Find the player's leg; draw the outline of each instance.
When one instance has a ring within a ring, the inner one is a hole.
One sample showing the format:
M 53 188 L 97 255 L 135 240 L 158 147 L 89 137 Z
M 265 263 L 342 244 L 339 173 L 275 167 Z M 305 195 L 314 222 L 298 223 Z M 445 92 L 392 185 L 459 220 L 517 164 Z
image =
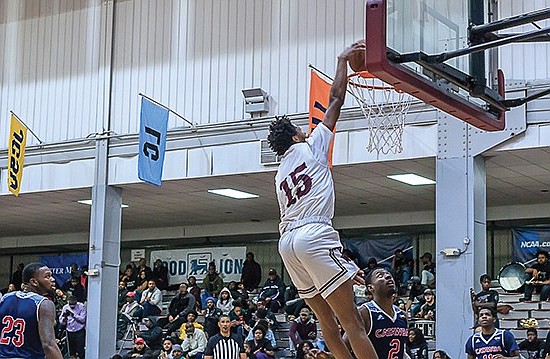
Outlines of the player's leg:
M 353 280 L 349 279 L 327 296 L 326 300 L 332 310 L 340 322 L 348 337 L 356 358 L 361 359 L 368 359 L 377 358 L 377 355 L 371 342 L 367 335 L 364 323 L 354 302 L 353 297 Z
M 318 294 L 312 298 L 307 298 L 306 302 L 314 312 L 320 324 L 323 337 L 327 344 L 332 354 L 338 359 L 345 358 L 352 358 L 351 354 L 341 338 L 338 324 L 333 311 L 326 301 L 322 298 L 320 294 Z

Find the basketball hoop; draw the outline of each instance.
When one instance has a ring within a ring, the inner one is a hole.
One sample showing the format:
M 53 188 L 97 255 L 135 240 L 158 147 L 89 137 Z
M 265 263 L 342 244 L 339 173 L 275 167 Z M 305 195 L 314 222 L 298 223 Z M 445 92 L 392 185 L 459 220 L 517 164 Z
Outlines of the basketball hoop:
M 354 73 L 348 76 L 349 87 L 359 105 L 366 120 L 369 131 L 369 143 L 367 149 L 370 152 L 376 151 L 383 154 L 394 153 L 399 153 L 403 151 L 403 135 L 405 118 L 410 108 L 413 97 L 407 93 L 397 90 L 392 86 L 380 80 L 372 75 L 367 71 L 363 71 Z

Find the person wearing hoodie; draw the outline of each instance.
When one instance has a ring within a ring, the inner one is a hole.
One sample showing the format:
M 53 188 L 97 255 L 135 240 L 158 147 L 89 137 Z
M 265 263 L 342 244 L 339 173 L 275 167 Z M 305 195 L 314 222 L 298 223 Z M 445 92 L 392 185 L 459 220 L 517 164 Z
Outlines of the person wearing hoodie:
M 151 350 L 156 351 L 160 351 L 162 348 L 162 340 L 163 334 L 162 329 L 158 325 L 153 317 L 146 317 L 142 319 L 142 323 L 146 326 L 147 330 L 143 331 L 137 331 L 136 335 L 144 339 L 147 345 Z
M 224 287 L 220 292 L 217 303 L 216 302 L 216 307 L 222 310 L 223 314 L 229 315 L 228 314 L 230 313 L 234 306 L 233 305 L 233 299 L 230 292 L 228 288 Z
M 257 299 L 266 301 L 266 307 L 274 313 L 278 313 L 279 309 L 283 306 L 284 292 L 286 285 L 279 276 L 274 268 L 271 268 L 268 273 L 268 278 L 264 284 L 260 293 Z

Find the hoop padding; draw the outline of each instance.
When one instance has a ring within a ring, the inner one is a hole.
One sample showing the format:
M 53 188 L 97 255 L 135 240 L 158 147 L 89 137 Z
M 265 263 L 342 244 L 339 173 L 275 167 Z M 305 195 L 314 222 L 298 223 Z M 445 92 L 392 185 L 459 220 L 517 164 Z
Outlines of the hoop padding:
M 369 141 L 367 149 L 370 152 L 376 151 L 383 154 L 394 153 L 399 153 L 403 151 L 403 136 L 405 119 L 413 99 L 411 95 L 397 90 L 392 86 L 375 77 L 366 71 L 355 73 L 348 76 L 348 85 L 359 105 L 363 114 L 367 121 L 367 126 L 369 130 Z

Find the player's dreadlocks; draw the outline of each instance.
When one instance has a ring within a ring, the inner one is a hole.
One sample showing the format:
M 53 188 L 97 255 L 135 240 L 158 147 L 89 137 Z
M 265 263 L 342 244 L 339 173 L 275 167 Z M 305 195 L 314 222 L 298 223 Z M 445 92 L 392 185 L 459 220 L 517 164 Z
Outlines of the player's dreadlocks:
M 283 155 L 287 150 L 293 143 L 292 137 L 297 134 L 295 126 L 290 122 L 289 118 L 285 115 L 276 118 L 271 123 L 269 129 L 269 133 L 267 138 L 270 148 L 278 155 Z

